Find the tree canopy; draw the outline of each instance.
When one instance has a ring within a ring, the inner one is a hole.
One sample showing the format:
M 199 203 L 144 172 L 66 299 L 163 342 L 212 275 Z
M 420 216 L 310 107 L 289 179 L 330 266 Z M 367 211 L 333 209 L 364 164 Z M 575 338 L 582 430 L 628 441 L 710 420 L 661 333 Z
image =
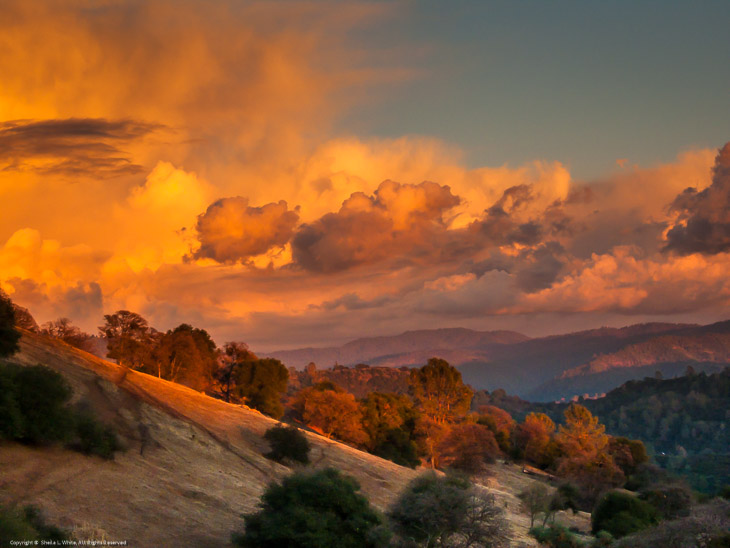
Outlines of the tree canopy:
M 280 483 L 270 484 L 261 498 L 259 511 L 244 516 L 246 532 L 234 536 L 234 544 L 246 548 L 275 548 L 286 547 L 313 548 L 375 548 L 387 546 L 389 536 L 383 526 L 383 519 L 370 505 L 366 498 L 358 492 L 360 488 L 356 480 L 334 469 L 330 468 L 311 473 L 301 472 L 287 477 Z
M 471 388 L 464 384 L 460 372 L 443 359 L 431 358 L 428 363 L 419 369 L 412 370 L 410 374 L 410 391 L 421 413 L 438 423 L 443 423 L 464 416 L 469 408 L 473 394 Z
M 16 316 L 14 306 L 10 299 L 0 292 L 0 358 L 12 355 L 18 350 L 18 342 L 20 338 L 20 334 L 16 328 Z

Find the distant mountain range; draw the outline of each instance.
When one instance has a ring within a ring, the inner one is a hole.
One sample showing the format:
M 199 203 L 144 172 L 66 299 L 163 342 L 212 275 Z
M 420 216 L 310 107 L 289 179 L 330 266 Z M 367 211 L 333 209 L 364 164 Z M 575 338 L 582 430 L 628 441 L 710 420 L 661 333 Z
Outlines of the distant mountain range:
M 655 375 L 658 370 L 665 378 L 682 374 L 690 364 L 696 371 L 715 372 L 730 364 L 730 320 L 705 326 L 686 324 L 657 323 L 639 324 L 621 328 L 603 328 L 535 339 L 512 331 L 476 331 L 460 328 L 413 331 L 394 336 L 357 339 L 340 347 L 312 348 L 272 352 L 267 354 L 299 369 L 312 362 L 321 368 L 337 364 L 351 366 L 363 363 L 375 366 L 402 367 L 420 367 L 431 357 L 438 356 L 461 369 L 464 380 L 476 389 L 492 390 L 503 387 L 507 392 L 534 401 L 549 401 L 571 396 L 606 392 L 628 380 Z

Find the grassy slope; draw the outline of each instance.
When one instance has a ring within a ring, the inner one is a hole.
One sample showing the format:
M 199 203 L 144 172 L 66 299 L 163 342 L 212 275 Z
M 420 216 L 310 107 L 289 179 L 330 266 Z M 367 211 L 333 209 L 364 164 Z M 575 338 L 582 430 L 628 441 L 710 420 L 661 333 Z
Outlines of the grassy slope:
M 57 448 L 36 449 L 13 444 L 0 445 L 0 503 L 37 504 L 47 513 L 50 522 L 69 528 L 80 527 L 98 531 L 88 535 L 98 540 L 103 533 L 108 540 L 128 540 L 131 546 L 227 546 L 232 529 L 242 529 L 241 514 L 253 510 L 266 484 L 291 473 L 290 469 L 262 457 L 268 446 L 261 435 L 276 422 L 251 410 L 222 402 L 179 385 L 125 369 L 55 341 L 24 332 L 20 353 L 12 359 L 23 364 L 43 363 L 62 373 L 73 385 L 76 400 L 86 400 L 103 420 L 114 425 L 128 449 L 109 462 Z M 333 466 L 357 478 L 370 501 L 383 510 L 418 472 L 309 433 L 315 467 Z M 498 466 L 489 484 L 506 507 L 514 529 L 516 546 L 526 541 L 526 518 L 519 515 L 516 493 L 530 480 L 509 467 Z

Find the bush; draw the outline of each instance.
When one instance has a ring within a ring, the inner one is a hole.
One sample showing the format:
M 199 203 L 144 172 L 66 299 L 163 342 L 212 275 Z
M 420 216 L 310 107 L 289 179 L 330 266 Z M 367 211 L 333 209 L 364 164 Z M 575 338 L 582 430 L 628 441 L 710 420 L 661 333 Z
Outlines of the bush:
M 40 365 L 25 367 L 7 364 L 0 367 L 0 384 L 3 388 L 3 395 L 0 399 L 0 416 L 6 415 L 4 419 L 0 419 L 3 437 L 33 444 L 42 444 L 57 441 L 68 441 L 73 434 L 73 422 L 71 412 L 66 406 L 72 394 L 71 387 L 59 373 L 47 367 Z
M 374 448 L 371 453 L 382 458 L 389 460 L 403 466 L 414 468 L 420 464 L 421 460 L 418 455 L 418 450 L 416 445 L 412 438 L 411 433 L 402 428 L 397 428 L 386 431 L 383 437 Z
M 552 524 L 547 527 L 535 527 L 529 530 L 529 534 L 535 538 L 541 544 L 553 548 L 581 548 L 583 545 L 568 529 L 561 525 Z
M 293 426 L 286 426 L 278 425 L 267 430 L 263 437 L 270 443 L 271 451 L 264 456 L 277 462 L 291 461 L 305 464 L 309 464 L 309 455 L 311 448 L 309 442 L 304 434 L 297 428 Z
M 262 497 L 259 511 L 245 516 L 245 533 L 234 534 L 232 540 L 235 545 L 247 548 L 277 548 L 285 546 L 307 548 L 375 548 L 387 546 L 389 535 L 382 525 L 383 519 L 370 505 L 366 498 L 358 493 L 359 485 L 353 478 L 342 475 L 339 471 L 330 468 L 312 473 L 296 473 L 284 479 L 281 484 L 274 483 L 269 485 Z
M 116 434 L 110 427 L 103 424 L 98 421 L 87 411 L 78 411 L 76 415 L 76 429 L 77 441 L 71 446 L 84 454 L 91 455 L 96 455 L 106 459 L 114 459 L 114 453 L 120 449 L 120 444 Z
M 28 541 L 53 541 L 60 543 L 66 540 L 70 540 L 69 534 L 55 526 L 46 524 L 40 511 L 35 506 L 27 506 L 21 510 L 0 507 L 0 546 L 10 546 L 11 542 Z
M 690 490 L 686 487 L 680 484 L 657 486 L 641 492 L 640 498 L 655 507 L 659 512 L 663 519 L 674 519 L 680 517 L 688 516 L 692 505 L 692 495 Z
M 111 428 L 96 421 L 89 411 L 75 411 L 67 406 L 72 394 L 72 389 L 62 375 L 47 367 L 40 365 L 25 367 L 13 364 L 0 364 L 0 439 L 14 440 L 29 444 L 40 445 L 56 442 L 63 442 L 73 449 L 110 459 L 120 446 L 117 436 Z
M 632 495 L 616 491 L 610 491 L 600 499 L 592 515 L 592 529 L 593 533 L 604 530 L 619 538 L 655 524 L 659 521 L 659 513 L 656 508 Z
M 423 543 L 433 542 L 437 539 L 441 546 L 474 546 L 495 547 L 506 546 L 509 539 L 508 529 L 501 509 L 496 506 L 494 497 L 474 488 L 467 479 L 459 476 L 440 477 L 431 472 L 414 479 L 391 508 L 388 513 L 397 534 L 403 539 Z

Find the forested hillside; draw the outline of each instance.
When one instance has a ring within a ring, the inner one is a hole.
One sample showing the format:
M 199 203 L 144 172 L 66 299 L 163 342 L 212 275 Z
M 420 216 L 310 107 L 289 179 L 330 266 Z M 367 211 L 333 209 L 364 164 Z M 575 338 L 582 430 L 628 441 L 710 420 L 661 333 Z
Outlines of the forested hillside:
M 640 381 L 630 381 L 611 391 L 602 398 L 579 400 L 605 424 L 608 434 L 642 440 L 657 462 L 670 469 L 688 476 L 695 488 L 712 493 L 730 482 L 730 367 L 719 372 L 714 374 L 696 373 L 690 369 L 686 375 L 671 379 L 647 378 Z M 480 404 L 492 404 L 508 411 L 518 420 L 530 412 L 543 412 L 559 423 L 568 404 L 531 404 L 518 398 L 507 396 L 502 390 L 491 393 L 479 392 L 476 396 Z

